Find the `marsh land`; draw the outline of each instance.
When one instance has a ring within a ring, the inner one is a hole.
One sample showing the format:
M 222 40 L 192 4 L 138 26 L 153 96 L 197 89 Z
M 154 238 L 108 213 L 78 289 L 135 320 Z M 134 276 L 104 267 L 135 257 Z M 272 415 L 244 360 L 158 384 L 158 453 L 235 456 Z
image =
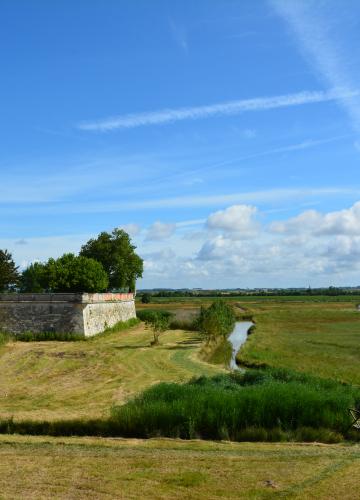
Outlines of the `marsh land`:
M 337 444 L 293 443 L 243 443 L 169 439 L 117 439 L 94 437 L 70 437 L 24 436 L 3 434 L 0 438 L 0 451 L 2 464 L 1 491 L 4 498 L 138 498 L 139 487 L 150 498 L 271 498 L 280 495 L 284 498 L 355 498 L 360 476 L 360 446 L 354 440 Z M 202 354 L 203 342 L 198 332 L 181 329 L 167 331 L 161 335 L 161 345 L 150 348 L 151 333 L 142 322 L 127 329 L 103 334 L 90 340 L 73 342 L 8 342 L 0 347 L 0 419 L 51 421 L 87 418 L 106 419 L 114 405 L 121 407 L 135 396 L 161 382 L 186 383 L 194 377 L 226 376 L 226 362 L 214 364 Z M 249 369 L 285 369 L 336 384 L 351 384 L 356 392 L 360 384 L 360 313 L 356 308 L 360 297 L 248 298 L 231 298 L 240 319 L 252 317 L 256 326 L 237 356 L 238 362 Z M 210 304 L 209 299 L 162 300 L 140 307 L 176 311 L 178 319 L 184 322 L 192 320 L 202 304 Z M 10 481 L 15 469 L 17 473 L 16 481 Z

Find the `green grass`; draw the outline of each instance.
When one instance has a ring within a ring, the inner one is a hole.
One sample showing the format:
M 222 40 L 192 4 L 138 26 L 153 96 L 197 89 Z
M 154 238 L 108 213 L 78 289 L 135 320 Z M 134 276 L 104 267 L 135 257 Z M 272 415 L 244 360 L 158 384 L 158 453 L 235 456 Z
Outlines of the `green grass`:
M 125 405 L 114 408 L 112 416 L 116 430 L 123 437 L 147 437 L 156 436 L 210 439 L 229 439 L 233 441 L 249 440 L 249 428 L 257 441 L 297 439 L 304 440 L 304 434 L 312 435 L 311 440 L 330 442 L 343 439 L 346 435 L 351 423 L 347 408 L 357 406 L 360 402 L 360 390 L 332 381 L 284 370 L 271 370 L 250 370 L 244 373 L 236 372 L 211 378 L 202 377 L 184 384 L 164 383 L 151 387 Z
M 221 443 L 159 439 L 147 440 L 118 440 L 94 438 L 67 438 L 0 436 L 0 457 L 1 465 L 0 486 L 2 498 L 56 498 L 97 499 L 120 498 L 135 499 L 139 498 L 176 499 L 190 498 L 197 499 L 229 498 L 258 499 L 285 498 L 298 499 L 355 499 L 358 486 L 360 459 L 360 446 L 253 443 Z
M 239 362 L 247 366 L 263 366 L 282 367 L 315 374 L 323 377 L 360 385 L 360 315 L 353 302 L 292 303 L 282 304 L 274 302 L 265 304 L 254 303 L 248 306 L 248 310 L 253 314 L 256 322 L 256 327 L 238 354 L 237 358 Z
M 160 347 L 149 347 L 153 334 L 140 323 L 130 328 L 110 331 L 83 342 L 61 342 L 57 341 L 25 342 L 10 342 L 0 346 L 0 418 L 47 420 L 53 420 L 86 417 L 87 418 L 98 418 L 108 415 L 110 407 L 114 404 L 121 404 L 129 398 L 155 383 L 162 381 L 185 381 L 196 375 L 212 375 L 219 372 L 221 368 L 203 362 L 198 355 L 201 343 L 196 332 L 169 331 L 160 337 Z

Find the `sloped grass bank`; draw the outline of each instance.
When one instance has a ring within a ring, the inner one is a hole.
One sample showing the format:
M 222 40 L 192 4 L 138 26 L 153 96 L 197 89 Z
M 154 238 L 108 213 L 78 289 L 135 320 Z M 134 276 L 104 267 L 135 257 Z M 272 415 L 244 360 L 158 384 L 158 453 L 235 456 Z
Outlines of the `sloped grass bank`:
M 249 441 L 317 441 L 328 443 L 341 442 L 344 438 L 356 439 L 357 434 L 349 430 L 351 422 L 347 409 L 360 403 L 360 391 L 351 386 L 285 370 L 250 370 L 244 374 L 238 373 L 218 375 L 212 378 L 200 377 L 183 384 L 161 383 L 150 388 L 124 405 L 113 407 L 110 418 L 89 420 L 83 419 L 43 422 L 3 420 L 0 424 L 0 433 L 41 434 L 59 436 L 82 435 L 132 437 L 139 438 L 164 437 L 190 439 L 196 438 L 216 440 Z

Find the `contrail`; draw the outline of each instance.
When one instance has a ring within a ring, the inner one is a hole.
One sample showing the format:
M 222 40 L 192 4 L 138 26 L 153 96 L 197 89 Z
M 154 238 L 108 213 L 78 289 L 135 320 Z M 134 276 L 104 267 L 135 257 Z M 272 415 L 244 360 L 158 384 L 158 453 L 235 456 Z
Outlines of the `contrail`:
M 87 131 L 99 131 L 104 132 L 119 129 L 125 129 L 153 125 L 158 125 L 185 120 L 193 120 L 215 116 L 236 115 L 244 112 L 259 111 L 296 106 L 307 104 L 334 101 L 359 95 L 360 92 L 356 90 L 352 91 L 340 89 L 333 89 L 325 91 L 305 91 L 297 93 L 271 97 L 262 97 L 201 106 L 175 109 L 166 109 L 150 112 L 137 113 L 121 115 L 94 121 L 83 122 L 77 125 L 79 129 Z

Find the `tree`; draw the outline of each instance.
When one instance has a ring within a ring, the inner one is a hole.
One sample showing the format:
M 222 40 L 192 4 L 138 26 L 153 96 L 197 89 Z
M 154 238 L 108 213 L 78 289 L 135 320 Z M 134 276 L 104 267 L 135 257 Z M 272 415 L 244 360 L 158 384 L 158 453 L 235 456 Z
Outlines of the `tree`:
M 148 313 L 146 316 L 145 323 L 147 327 L 151 329 L 153 333 L 154 339 L 151 343 L 151 346 L 158 345 L 159 343 L 159 338 L 160 334 L 167 330 L 169 328 L 169 324 L 171 315 L 169 314 L 163 314 L 162 311 L 147 311 Z
M 52 292 L 101 292 L 108 288 L 108 276 L 100 263 L 93 259 L 68 253 L 57 259 L 50 258 L 45 265 L 45 272 L 47 283 L 47 288 Z
M 104 232 L 100 233 L 96 239 L 91 239 L 81 248 L 80 255 L 84 257 L 92 258 L 101 263 L 108 276 L 110 289 L 114 289 L 129 288 L 130 291 L 134 291 L 137 278 L 142 277 L 143 269 L 143 261 L 135 252 L 136 247 L 132 244 L 129 236 L 124 230 L 115 228 L 111 233 Z
M 143 293 L 141 298 L 141 302 L 144 304 L 147 304 L 151 302 L 151 294 L 149 293 Z
M 0 250 L 0 292 L 10 291 L 17 285 L 19 281 L 19 277 L 18 268 L 15 264 L 10 253 L 6 250 Z
M 47 271 L 47 268 L 45 264 L 36 262 L 26 268 L 22 273 L 20 283 L 20 291 L 30 293 L 40 293 L 45 291 L 49 287 Z
M 201 307 L 200 315 L 197 321 L 197 329 L 209 340 L 222 336 L 224 338 L 231 333 L 234 328 L 236 319 L 232 307 L 222 300 L 215 300 L 208 309 Z

